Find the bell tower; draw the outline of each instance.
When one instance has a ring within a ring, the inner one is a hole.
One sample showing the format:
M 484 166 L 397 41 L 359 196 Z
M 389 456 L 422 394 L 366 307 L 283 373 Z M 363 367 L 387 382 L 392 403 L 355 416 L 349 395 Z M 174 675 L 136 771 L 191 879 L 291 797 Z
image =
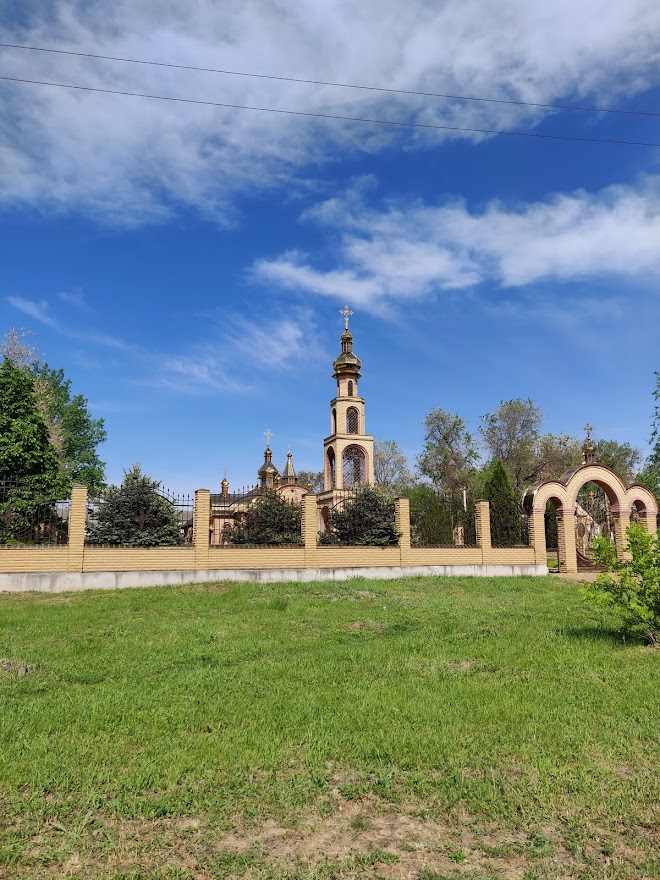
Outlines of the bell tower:
M 339 490 L 354 489 L 374 484 L 373 436 L 366 434 L 364 399 L 359 396 L 358 385 L 362 363 L 352 351 L 353 337 L 349 330 L 349 318 L 353 313 L 346 305 L 339 313 L 344 317 L 345 329 L 341 336 L 341 352 L 333 363 L 333 376 L 337 384 L 337 392 L 330 404 L 331 433 L 324 441 L 324 494 Z

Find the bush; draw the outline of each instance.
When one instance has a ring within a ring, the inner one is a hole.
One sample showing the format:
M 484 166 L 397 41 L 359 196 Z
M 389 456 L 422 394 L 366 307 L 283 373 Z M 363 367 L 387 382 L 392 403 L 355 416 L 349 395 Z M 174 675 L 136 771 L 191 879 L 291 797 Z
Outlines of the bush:
M 396 546 L 399 536 L 396 526 L 394 501 L 373 488 L 368 487 L 359 491 L 354 498 L 345 502 L 342 507 L 334 510 L 330 516 L 329 530 L 320 534 L 320 543 L 348 546 Z
M 240 545 L 246 544 L 279 546 L 284 545 L 294 545 L 299 546 L 303 544 L 301 533 L 301 506 L 286 500 L 273 491 L 269 491 L 249 508 L 243 520 L 227 532 L 230 543 Z
M 601 536 L 594 540 L 594 559 L 608 570 L 597 577 L 596 583 L 583 587 L 583 594 L 587 600 L 601 607 L 609 607 L 620 614 L 624 627 L 628 630 L 642 634 L 647 640 L 656 645 L 660 642 L 660 534 L 652 536 L 639 524 L 632 524 L 627 531 L 627 549 L 631 556 L 630 560 L 617 559 L 615 545 Z

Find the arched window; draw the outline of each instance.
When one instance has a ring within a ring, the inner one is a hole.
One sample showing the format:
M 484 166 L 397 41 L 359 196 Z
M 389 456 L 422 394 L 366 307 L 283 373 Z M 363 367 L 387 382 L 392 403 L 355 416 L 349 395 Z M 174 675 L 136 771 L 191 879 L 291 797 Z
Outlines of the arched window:
M 359 414 L 357 408 L 353 407 L 349 407 L 347 411 L 346 420 L 346 432 L 350 434 L 359 434 Z
M 336 482 L 336 470 L 334 449 L 329 448 L 327 452 L 327 471 L 326 469 L 327 478 L 330 488 L 335 488 Z
M 353 445 L 348 447 L 344 450 L 342 464 L 343 487 L 349 489 L 364 486 L 366 481 L 366 460 L 364 451 L 360 446 Z
M 348 380 L 348 396 L 353 398 L 354 394 L 354 384 L 352 380 Z
M 332 408 L 332 432 L 333 434 L 337 433 L 337 426 L 336 409 Z

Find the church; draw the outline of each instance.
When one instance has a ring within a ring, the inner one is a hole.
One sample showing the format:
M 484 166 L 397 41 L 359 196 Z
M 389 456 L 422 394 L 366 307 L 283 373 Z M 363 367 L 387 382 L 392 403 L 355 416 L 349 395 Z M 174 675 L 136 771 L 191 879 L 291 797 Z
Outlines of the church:
M 319 528 L 322 532 L 327 528 L 330 511 L 348 492 L 374 483 L 373 436 L 366 433 L 365 412 L 365 400 L 358 394 L 362 363 L 353 351 L 353 337 L 349 329 L 349 317 L 354 313 L 346 306 L 340 312 L 344 319 L 344 330 L 340 338 L 341 350 L 333 363 L 333 378 L 336 383 L 336 393 L 330 402 L 330 433 L 323 441 L 323 491 L 317 495 L 319 512 Z M 266 492 L 275 492 L 290 502 L 299 503 L 311 488 L 300 484 L 293 464 L 292 453 L 288 451 L 286 464 L 281 474 L 273 463 L 270 445 L 271 431 L 265 431 L 267 442 L 263 462 L 257 472 L 257 484 L 246 493 L 230 493 L 226 475 L 222 481 L 220 494 L 211 494 L 211 519 L 210 523 L 211 543 L 215 545 L 225 543 L 230 529 L 241 519 L 250 505 L 257 503 Z

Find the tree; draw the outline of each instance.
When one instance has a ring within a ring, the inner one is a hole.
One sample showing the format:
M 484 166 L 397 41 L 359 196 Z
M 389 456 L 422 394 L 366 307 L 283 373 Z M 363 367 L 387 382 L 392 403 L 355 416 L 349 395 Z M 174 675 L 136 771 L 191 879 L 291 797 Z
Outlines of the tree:
M 161 494 L 160 483 L 141 473 L 140 465 L 134 464 L 131 469 L 125 472 L 121 486 L 110 486 L 104 491 L 103 496 L 88 525 L 87 542 L 96 545 L 118 545 L 140 547 L 177 546 L 185 543 L 176 508 Z
M 651 452 L 647 459 L 642 473 L 638 475 L 638 480 L 648 487 L 658 497 L 660 497 L 660 372 L 655 372 L 656 382 L 656 387 L 653 393 L 654 403 L 654 413 L 652 419 L 652 431 L 650 440 Z
M 642 455 L 640 450 L 633 447 L 628 443 L 623 443 L 613 440 L 601 440 L 597 441 L 597 459 L 598 463 L 611 468 L 628 483 L 632 483 L 636 472 L 642 461 Z
M 529 484 L 534 482 L 539 472 L 540 467 L 538 451 L 542 413 L 532 400 L 513 399 L 508 401 L 502 401 L 494 413 L 483 415 L 480 431 L 485 445 L 492 459 L 501 462 L 509 475 L 516 496 L 520 495 Z
M 98 492 L 103 484 L 104 476 L 104 465 L 97 453 L 97 448 L 106 438 L 103 419 L 93 419 L 89 413 L 87 400 L 81 395 L 72 395 L 70 380 L 65 379 L 63 371 L 51 369 L 48 365 L 41 362 L 35 348 L 28 339 L 32 331 L 22 329 L 18 331 L 12 328 L 5 336 L 2 346 L 2 355 L 19 369 L 32 375 L 36 405 L 46 422 L 50 440 L 58 455 L 61 469 L 72 482 L 85 484 L 92 493 Z
M 521 533 L 521 511 L 508 475 L 501 461 L 496 460 L 491 465 L 489 474 L 484 484 L 484 496 L 490 505 L 490 518 L 491 540 L 494 547 L 512 547 L 520 544 L 522 540 Z
M 393 546 L 397 544 L 399 536 L 396 528 L 395 509 L 394 501 L 372 487 L 366 487 L 358 492 L 354 497 L 332 512 L 328 531 L 321 533 L 320 539 L 323 544 L 374 546 Z
M 408 460 L 396 441 L 384 441 L 376 439 L 374 443 L 374 484 L 378 489 L 395 496 L 399 494 L 413 483 L 413 476 L 408 464 Z
M 103 419 L 93 419 L 87 407 L 87 400 L 80 394 L 72 395 L 70 380 L 65 379 L 63 370 L 54 370 L 45 364 L 32 366 L 37 383 L 44 389 L 42 396 L 53 443 L 59 455 L 62 469 L 73 482 L 86 485 L 91 493 L 99 492 L 104 482 L 104 464 L 98 456 L 97 448 L 107 437 Z
M 33 376 L 17 367 L 6 358 L 0 367 L 0 480 L 29 483 L 36 492 L 54 497 L 66 495 L 70 487 L 69 480 L 60 471 L 57 453 L 50 442 L 47 425 L 37 406 Z
M 307 471 L 303 470 L 298 472 L 298 484 L 308 488 L 312 493 L 317 494 L 323 491 L 324 485 L 323 471 Z
M 0 367 L 0 523 L 0 541 L 4 543 L 27 539 L 34 526 L 43 519 L 54 521 L 55 502 L 69 496 L 70 482 L 60 470 L 57 455 L 49 440 L 48 428 L 37 406 L 33 377 L 5 358 Z M 61 531 L 65 530 L 66 524 L 61 522 L 58 527 Z
M 581 442 L 576 438 L 566 434 L 557 435 L 547 434 L 539 438 L 537 450 L 538 465 L 534 480 L 557 479 L 570 468 L 580 463 L 583 455 Z
M 247 544 L 262 545 L 302 545 L 301 524 L 301 504 L 291 503 L 273 491 L 268 491 L 263 497 L 259 498 L 249 508 L 244 517 L 234 528 L 227 530 L 229 543 L 243 545 Z
M 474 478 L 476 465 L 478 461 L 478 454 L 471 435 L 468 431 L 463 419 L 438 408 L 427 415 L 424 421 L 426 431 L 424 449 L 417 459 L 417 467 L 420 473 L 430 479 L 437 489 L 450 493 L 455 493 L 468 485 Z
M 593 585 L 586 584 L 582 592 L 586 599 L 598 605 L 612 608 L 620 614 L 625 628 L 642 633 L 647 640 L 655 644 L 660 643 L 660 532 L 653 537 L 639 524 L 633 523 L 627 530 L 627 549 L 631 558 L 622 560 L 618 558 L 613 543 L 602 537 L 595 538 L 594 559 L 606 567 L 606 573 L 599 575 Z

